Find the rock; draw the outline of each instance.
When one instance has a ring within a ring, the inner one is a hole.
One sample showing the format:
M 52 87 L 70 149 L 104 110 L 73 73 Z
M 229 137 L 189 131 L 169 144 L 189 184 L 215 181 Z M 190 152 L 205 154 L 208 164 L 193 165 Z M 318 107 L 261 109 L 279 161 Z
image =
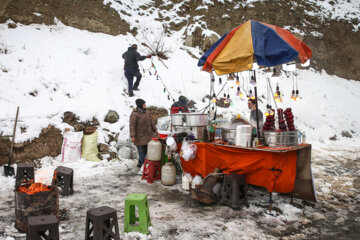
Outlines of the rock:
M 104 120 L 105 122 L 114 123 L 118 121 L 119 119 L 119 115 L 116 111 L 110 110 L 109 110 Z
M 108 153 L 109 151 L 109 146 L 105 144 L 101 143 L 99 145 L 98 143 L 98 148 L 99 152 L 104 152 Z
M 210 36 L 205 37 L 205 38 L 202 45 L 201 49 L 205 52 L 206 51 L 219 39 L 216 35 L 213 34 Z
M 22 142 L 18 143 L 14 143 L 14 146 L 12 146 L 16 149 L 21 149 L 25 147 L 25 142 Z
M 86 128 L 85 127 L 83 124 L 79 123 L 74 125 L 74 129 L 76 132 L 78 131 L 82 131 Z
M 63 122 L 70 124 L 68 125 L 75 126 L 73 125 L 77 124 L 77 121 L 80 119 L 78 118 L 77 118 L 75 114 L 69 111 L 65 112 L 64 113 L 63 118 Z
M 8 27 L 9 29 L 13 29 L 17 28 L 17 24 L 13 23 L 8 23 Z
M 346 131 L 342 131 L 341 135 L 343 136 L 341 137 L 352 138 L 352 136 L 350 132 Z
M 194 47 L 194 37 L 191 35 L 186 37 L 184 45 L 188 47 Z

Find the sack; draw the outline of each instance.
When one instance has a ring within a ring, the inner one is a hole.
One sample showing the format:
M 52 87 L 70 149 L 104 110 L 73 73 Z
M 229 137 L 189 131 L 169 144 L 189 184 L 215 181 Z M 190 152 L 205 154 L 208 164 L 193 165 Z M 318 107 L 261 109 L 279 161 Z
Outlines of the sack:
M 61 151 L 61 157 L 62 155 L 61 162 L 64 163 L 75 162 L 81 159 L 81 141 L 83 136 L 83 132 L 66 132 L 62 135 L 64 136 Z
M 183 142 L 181 149 L 181 153 L 182 157 L 185 161 L 187 161 L 191 160 L 195 158 L 197 153 L 197 146 L 194 144 L 190 143 L 184 139 Z
M 95 132 L 89 135 L 84 135 L 82 141 L 82 157 L 89 161 L 93 161 L 97 162 L 101 160 L 98 157 L 98 150 L 97 145 L 98 133 L 96 130 Z

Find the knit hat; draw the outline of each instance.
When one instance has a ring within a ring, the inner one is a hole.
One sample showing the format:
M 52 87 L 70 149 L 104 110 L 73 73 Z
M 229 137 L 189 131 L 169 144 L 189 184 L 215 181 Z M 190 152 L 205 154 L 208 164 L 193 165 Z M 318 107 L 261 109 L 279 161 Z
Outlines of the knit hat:
M 145 102 L 144 100 L 139 98 L 138 100 L 137 98 L 135 102 L 137 107 L 141 109 L 143 109 L 143 104 L 144 106 Z
M 185 96 L 181 95 L 179 98 L 179 101 L 185 104 L 189 101 L 188 100 Z

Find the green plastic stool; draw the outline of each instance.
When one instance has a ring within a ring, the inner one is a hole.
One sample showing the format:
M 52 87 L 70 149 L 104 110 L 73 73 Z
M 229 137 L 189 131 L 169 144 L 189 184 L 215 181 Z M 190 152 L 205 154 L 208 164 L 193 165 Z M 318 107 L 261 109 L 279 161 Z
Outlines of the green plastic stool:
M 136 231 L 140 232 L 144 234 L 149 234 L 148 227 L 151 226 L 150 216 L 147 199 L 147 194 L 128 194 L 125 200 L 125 205 L 124 228 L 124 232 L 129 232 Z M 135 206 L 137 206 L 138 210 L 138 217 L 136 217 Z

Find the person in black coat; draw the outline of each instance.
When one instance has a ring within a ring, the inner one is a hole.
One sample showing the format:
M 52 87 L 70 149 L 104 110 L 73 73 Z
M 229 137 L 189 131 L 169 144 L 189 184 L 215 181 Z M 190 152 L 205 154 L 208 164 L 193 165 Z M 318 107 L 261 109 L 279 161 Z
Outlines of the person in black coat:
M 178 100 L 178 101 L 172 104 L 171 108 L 171 112 L 172 114 L 175 113 L 183 112 L 184 113 L 189 112 L 188 105 L 187 107 L 188 99 L 186 97 L 181 95 Z
M 151 55 L 145 56 L 141 56 L 137 51 L 137 46 L 138 45 L 134 44 L 132 46 L 128 48 L 128 49 L 122 56 L 125 62 L 124 66 L 124 70 L 125 76 L 128 82 L 128 93 L 130 97 L 134 96 L 133 91 L 134 90 L 139 90 L 138 87 L 140 83 L 142 76 L 139 70 L 139 68 L 138 61 L 142 61 L 146 59 L 147 58 L 151 58 Z M 133 86 L 133 81 L 134 77 L 136 77 L 136 81 L 134 85 Z

